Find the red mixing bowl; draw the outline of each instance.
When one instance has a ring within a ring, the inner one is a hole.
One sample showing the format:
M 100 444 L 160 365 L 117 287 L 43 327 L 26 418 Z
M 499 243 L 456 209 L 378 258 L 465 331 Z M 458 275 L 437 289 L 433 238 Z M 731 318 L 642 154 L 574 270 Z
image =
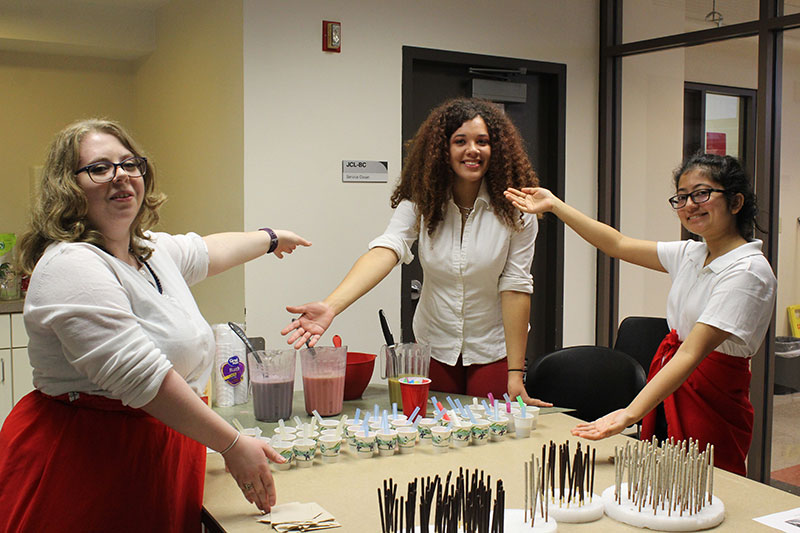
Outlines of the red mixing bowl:
M 361 397 L 371 378 L 373 371 L 376 354 L 371 354 L 356 352 L 348 352 L 346 370 L 344 392 L 344 400 L 353 400 Z

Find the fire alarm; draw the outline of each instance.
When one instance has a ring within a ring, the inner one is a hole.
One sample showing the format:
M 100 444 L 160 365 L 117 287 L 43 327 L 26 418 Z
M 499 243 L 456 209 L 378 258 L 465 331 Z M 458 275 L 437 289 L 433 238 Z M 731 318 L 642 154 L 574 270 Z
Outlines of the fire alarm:
M 322 47 L 323 51 L 334 52 L 339 53 L 341 50 L 341 23 L 333 21 L 323 21 L 322 26 L 322 32 L 323 42 Z

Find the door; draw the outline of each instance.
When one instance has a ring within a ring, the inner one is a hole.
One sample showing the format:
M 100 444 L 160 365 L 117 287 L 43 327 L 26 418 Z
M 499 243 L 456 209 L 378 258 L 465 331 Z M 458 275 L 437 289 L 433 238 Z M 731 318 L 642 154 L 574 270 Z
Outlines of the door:
M 433 108 L 448 98 L 473 95 L 473 88 L 481 89 L 473 80 L 486 80 L 524 84 L 523 98 L 499 96 L 491 99 L 500 102 L 524 138 L 529 156 L 543 186 L 549 188 L 559 197 L 564 198 L 565 112 L 566 92 L 566 66 L 562 64 L 408 47 L 403 47 L 403 72 L 402 135 L 404 140 L 410 139 Z M 558 349 L 562 346 L 563 304 L 563 226 L 553 216 L 540 219 L 532 271 L 534 284 L 526 359 L 529 365 L 534 358 Z M 416 258 L 411 264 L 402 266 L 401 311 L 402 340 L 406 342 L 413 342 L 412 320 L 419 289 L 424 281 L 420 262 Z M 412 250 L 417 255 L 416 243 Z
M 752 89 L 686 82 L 684 90 L 684 113 L 683 156 L 684 160 L 699 151 L 736 157 L 752 178 L 755 174 L 756 91 Z M 701 240 L 698 236 L 681 227 L 682 239 Z

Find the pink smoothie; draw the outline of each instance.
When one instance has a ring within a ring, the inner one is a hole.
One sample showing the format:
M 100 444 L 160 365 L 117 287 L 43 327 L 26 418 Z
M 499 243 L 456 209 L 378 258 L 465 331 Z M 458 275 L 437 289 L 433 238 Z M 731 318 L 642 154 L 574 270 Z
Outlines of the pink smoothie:
M 308 414 L 312 414 L 313 410 L 317 410 L 321 416 L 331 416 L 341 413 L 344 391 L 345 376 L 333 377 L 309 377 L 303 376 L 303 381 L 305 404 L 305 408 Z

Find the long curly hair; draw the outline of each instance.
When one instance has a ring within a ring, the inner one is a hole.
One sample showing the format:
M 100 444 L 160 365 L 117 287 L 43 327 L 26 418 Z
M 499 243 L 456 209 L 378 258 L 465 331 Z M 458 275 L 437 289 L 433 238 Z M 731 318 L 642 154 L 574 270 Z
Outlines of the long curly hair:
M 47 246 L 54 242 L 85 242 L 104 247 L 104 236 L 91 226 L 88 220 L 88 203 L 83 189 L 79 186 L 75 175 L 80 159 L 80 145 L 85 135 L 91 132 L 103 132 L 114 136 L 133 154 L 140 157 L 147 157 L 122 126 L 115 122 L 102 119 L 87 119 L 73 123 L 57 134 L 50 146 L 43 170 L 38 195 L 32 210 L 29 230 L 23 235 L 18 243 L 16 261 L 18 269 L 23 273 L 30 274 Z M 145 194 L 142 205 L 130 228 L 133 253 L 145 259 L 149 258 L 152 250 L 144 244 L 148 240 L 144 233 L 159 221 L 158 209 L 166 199 L 165 195 L 155 191 L 156 171 L 148 158 L 146 173 L 143 177 Z
M 402 200 L 412 200 L 426 225 L 428 234 L 432 235 L 444 218 L 447 202 L 451 195 L 455 174 L 450 164 L 449 151 L 450 139 L 454 132 L 466 122 L 480 116 L 487 125 L 490 140 L 491 154 L 487 171 L 483 177 L 493 211 L 505 225 L 518 232 L 521 228 L 521 216 L 511 204 L 504 199 L 503 192 L 509 187 L 536 187 L 539 182 L 526 153 L 521 135 L 509 118 L 495 105 L 487 100 L 471 98 L 456 98 L 445 102 L 432 110 L 413 138 L 405 143 L 406 155 L 400 180 L 391 197 L 391 205 L 395 209 Z

